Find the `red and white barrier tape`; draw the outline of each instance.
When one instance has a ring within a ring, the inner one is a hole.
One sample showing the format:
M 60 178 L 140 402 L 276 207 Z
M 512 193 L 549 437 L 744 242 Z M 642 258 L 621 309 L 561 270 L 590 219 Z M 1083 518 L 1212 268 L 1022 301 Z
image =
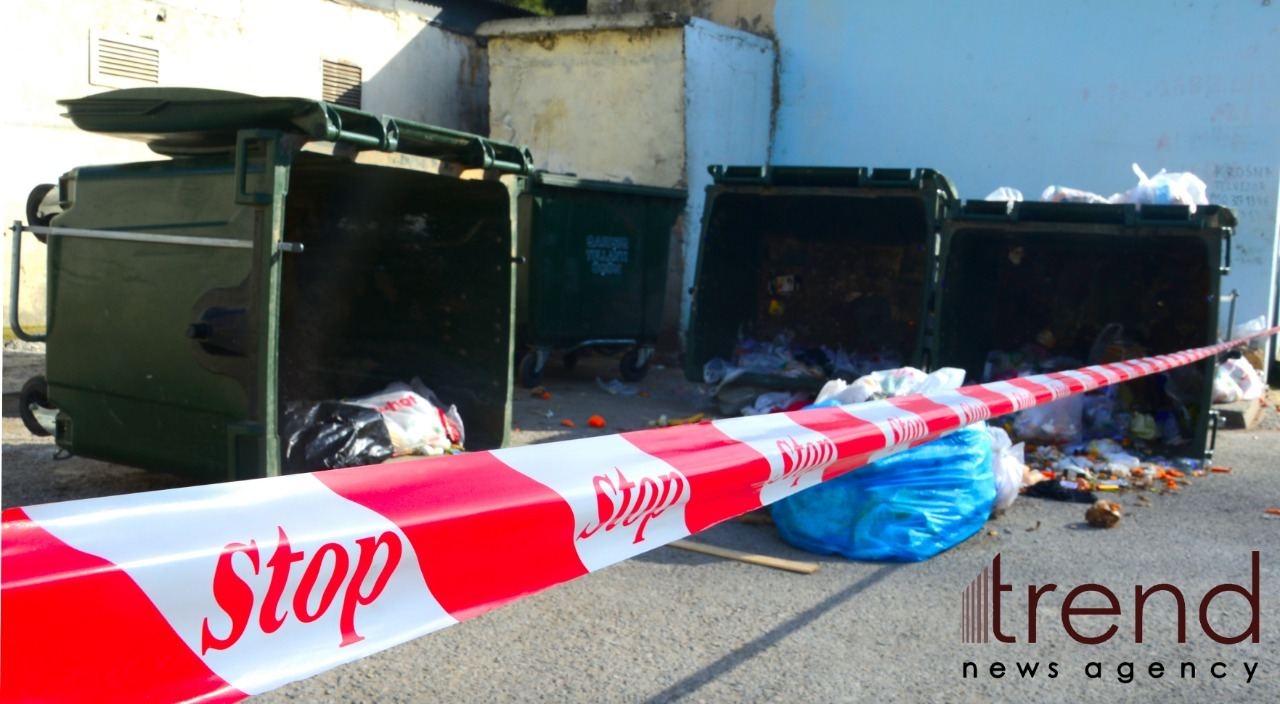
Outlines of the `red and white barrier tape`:
M 689 535 L 895 452 L 920 444 L 971 423 L 1202 360 L 1280 327 L 1247 338 L 1189 351 L 865 404 L 734 419 L 434 459 L 11 509 L 3 512 L 0 606 L 0 698 L 4 701 L 236 701 L 360 658 Z

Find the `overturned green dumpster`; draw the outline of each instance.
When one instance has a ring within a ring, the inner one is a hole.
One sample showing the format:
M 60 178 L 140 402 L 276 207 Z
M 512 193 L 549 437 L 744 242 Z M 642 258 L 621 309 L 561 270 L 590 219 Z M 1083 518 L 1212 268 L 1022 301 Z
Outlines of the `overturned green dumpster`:
M 530 165 L 528 150 L 472 135 L 305 99 L 257 97 L 196 89 L 134 89 L 63 102 L 72 121 L 82 129 L 146 140 L 163 161 L 77 168 L 63 176 L 56 189 L 57 212 L 25 227 L 48 243 L 47 404 L 58 409 L 52 430 L 58 445 L 78 455 L 216 481 L 276 475 L 281 472 L 280 422 L 287 403 L 346 398 L 417 378 L 465 418 L 467 448 L 500 447 L 509 436 L 512 375 L 515 262 L 513 194 Z

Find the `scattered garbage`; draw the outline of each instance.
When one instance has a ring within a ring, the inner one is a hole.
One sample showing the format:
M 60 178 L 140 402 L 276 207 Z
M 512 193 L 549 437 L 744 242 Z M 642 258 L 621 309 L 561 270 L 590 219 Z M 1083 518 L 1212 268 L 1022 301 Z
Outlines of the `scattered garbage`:
M 603 428 L 607 425 L 605 419 L 599 415 L 593 415 L 588 418 L 587 424 L 590 428 Z
M 856 560 L 922 561 L 960 543 L 982 530 L 996 500 L 996 483 L 992 470 L 992 445 L 984 423 L 976 423 L 934 441 L 909 449 L 789 496 L 772 505 L 771 514 L 783 539 L 794 546 L 820 554 L 839 554 Z
M 572 428 L 576 425 L 574 421 L 570 419 L 566 418 L 561 420 L 560 425 L 565 427 Z
M 284 447 L 283 468 L 287 474 L 379 463 L 393 456 L 394 452 L 388 428 L 376 410 L 339 401 L 324 401 L 317 403 L 291 403 L 286 406 L 282 427 L 282 443 Z
M 1021 191 L 1015 188 L 1007 187 L 1000 187 L 987 195 L 984 199 L 988 201 L 999 201 L 1018 202 L 1023 201 L 1024 197 Z
M 1022 487 L 1028 469 L 1024 461 L 1024 443 L 1013 444 L 1006 431 L 998 427 L 988 427 L 987 430 L 992 443 L 994 480 L 996 485 L 996 499 L 993 508 L 993 514 L 1001 513 L 1009 508 L 1015 501 Z
M 596 377 L 596 382 L 599 387 L 606 392 L 612 395 L 617 395 L 630 396 L 637 395 L 639 391 L 637 387 L 628 385 L 617 379 L 611 379 L 607 382 L 600 377 Z
M 700 412 L 689 416 L 680 418 L 669 418 L 664 414 L 660 415 L 659 418 L 648 423 L 649 427 L 667 427 L 680 425 L 693 424 L 703 421 L 706 418 L 705 413 Z
M 464 426 L 455 406 L 446 409 L 420 379 L 414 378 L 411 383 L 396 382 L 377 393 L 343 400 L 287 404 L 283 424 L 284 459 L 285 471 L 292 473 L 377 463 L 394 456 L 417 455 L 429 456 L 460 452 L 464 442 Z
M 1099 528 L 1112 528 L 1119 524 L 1122 513 L 1120 503 L 1104 500 L 1099 500 L 1086 511 L 1086 520 L 1089 525 Z
M 1267 386 L 1253 365 L 1241 357 L 1224 359 L 1216 369 L 1214 384 L 1214 395 L 1213 399 L 1215 403 L 1233 403 L 1239 401 L 1252 401 L 1261 398 Z
M 808 405 L 811 399 L 811 394 L 800 392 L 790 392 L 782 391 L 763 393 L 756 397 L 753 403 L 740 409 L 741 415 L 745 416 L 760 415 L 782 411 L 789 411 L 798 410 Z
M 1168 205 L 1174 204 L 1187 205 L 1193 214 L 1197 205 L 1208 205 L 1207 189 L 1203 180 L 1189 172 L 1170 173 L 1163 169 L 1150 178 L 1135 162 L 1130 166 L 1139 180 L 1136 186 L 1122 193 L 1116 193 L 1109 197 L 1082 190 L 1054 185 L 1047 187 L 1041 195 L 1041 201 L 1056 202 L 1111 204 L 1122 203 Z M 987 200 L 1005 200 L 1006 198 L 993 198 L 989 196 Z
M 826 346 L 807 346 L 795 343 L 795 334 L 787 329 L 769 342 L 742 337 L 734 349 L 732 361 L 717 357 L 710 360 L 703 367 L 704 382 L 722 387 L 749 373 L 782 379 L 806 379 L 817 380 L 837 378 L 857 378 L 879 370 L 896 368 L 902 366 L 897 357 L 886 352 L 870 354 L 851 353 L 841 348 L 833 349 Z
M 1264 514 L 1272 516 L 1280 516 L 1280 507 L 1271 507 L 1264 509 Z
M 553 397 L 546 388 L 542 386 L 538 386 L 530 390 L 530 397 L 543 400 L 549 400 Z
M 1083 490 L 1073 487 L 1064 487 L 1059 482 L 1047 479 L 1030 485 L 1023 490 L 1023 495 L 1031 497 L 1060 501 L 1082 503 L 1094 503 L 1097 499 L 1089 490 Z

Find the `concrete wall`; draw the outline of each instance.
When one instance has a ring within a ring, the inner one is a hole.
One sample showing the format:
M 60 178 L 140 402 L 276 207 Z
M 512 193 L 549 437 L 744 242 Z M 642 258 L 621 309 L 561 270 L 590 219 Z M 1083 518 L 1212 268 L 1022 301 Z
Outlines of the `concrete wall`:
M 688 318 L 688 287 L 692 285 L 708 165 L 715 163 L 760 163 L 767 162 L 775 52 L 771 41 L 699 19 L 660 13 L 547 18 L 486 23 L 479 32 L 489 38 L 490 102 L 490 134 L 496 138 L 530 145 L 538 168 L 590 178 L 665 187 L 688 188 L 687 211 L 673 236 L 664 319 L 664 343 L 674 345 Z
M 489 134 L 496 139 L 529 145 L 538 168 L 559 173 L 575 173 L 580 177 L 667 187 L 685 186 L 684 127 L 685 120 L 683 26 L 662 27 L 567 24 L 550 20 L 510 20 L 486 25 L 482 32 L 505 27 L 516 33 L 489 37 Z M 546 32 L 523 32 L 526 27 L 543 28 Z
M 1143 0 L 1139 2 L 1013 0 L 858 2 L 817 0 L 777 3 L 776 22 L 781 52 L 780 99 L 774 155 L 776 163 L 935 167 L 952 178 L 965 198 L 981 198 L 999 185 L 1014 186 L 1033 199 L 1052 183 L 1109 194 L 1135 186 L 1131 161 L 1147 170 L 1194 171 L 1207 182 L 1211 200 L 1235 208 L 1241 222 L 1235 237 L 1233 270 L 1223 287 L 1241 290 L 1239 320 L 1274 314 L 1278 195 L 1280 186 L 1280 4 L 1265 0 Z
M 587 14 L 614 14 L 644 12 L 671 12 L 702 18 L 723 26 L 771 37 L 774 33 L 774 7 L 777 0 L 587 0 Z
M 430 26 L 438 8 L 402 0 L 374 0 L 370 5 L 334 0 L 163 0 L 61 0 L 3 3 L 0 18 L 10 42 L 10 61 L 27 69 L 0 74 L 0 92 L 8 100 L 0 124 L 9 154 L 0 176 L 0 221 L 22 220 L 27 193 L 38 183 L 55 182 L 60 174 L 76 166 L 160 158 L 142 144 L 80 132 L 61 116 L 57 99 L 81 97 L 113 88 L 89 83 L 90 32 L 102 32 L 152 42 L 160 51 L 160 85 L 218 88 L 262 95 L 321 97 L 321 59 L 347 61 L 363 68 L 363 109 L 475 132 L 486 128 L 487 77 L 484 52 L 473 39 Z M 29 236 L 24 239 L 21 310 L 24 327 L 41 328 L 44 320 L 45 249 Z M 8 325 L 7 299 L 10 246 L 6 238 L 3 267 L 6 329 Z

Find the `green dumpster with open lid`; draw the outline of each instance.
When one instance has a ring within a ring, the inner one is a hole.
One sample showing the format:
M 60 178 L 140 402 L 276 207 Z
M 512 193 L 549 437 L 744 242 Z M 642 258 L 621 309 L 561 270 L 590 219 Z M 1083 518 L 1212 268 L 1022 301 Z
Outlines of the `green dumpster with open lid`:
M 213 481 L 269 476 L 281 472 L 280 417 L 286 403 L 346 398 L 418 377 L 465 420 L 468 448 L 500 447 L 509 434 L 513 356 L 515 257 L 512 180 L 530 172 L 528 150 L 472 135 L 305 99 L 265 98 L 197 89 L 134 89 L 65 101 L 69 117 L 82 129 L 145 140 L 167 160 L 74 169 L 57 184 L 61 211 L 35 230 L 48 244 L 47 398 L 56 409 L 56 443 L 75 454 Z
M 943 257 L 937 289 L 935 364 L 965 368 L 969 383 L 997 380 L 1021 373 L 1049 371 L 1180 351 L 1217 343 L 1221 279 L 1230 268 L 1230 240 L 1236 221 L 1231 210 L 1218 206 L 1136 205 L 1033 202 L 966 201 L 944 222 Z M 1151 448 L 1165 456 L 1198 460 L 1211 455 L 1210 429 L 1214 360 L 1209 359 L 1162 374 L 1132 381 L 1086 396 L 1084 425 L 1094 422 L 1088 413 L 1102 409 L 1117 433 L 1130 433 L 1134 414 L 1141 413 L 1157 422 Z
M 714 183 L 708 187 L 687 339 L 686 378 L 701 382 L 707 363 L 717 359 L 749 369 L 736 383 L 771 388 L 818 389 L 828 376 L 856 376 L 880 368 L 930 365 L 925 331 L 942 223 L 956 196 L 945 176 L 931 170 L 780 166 L 710 167 Z M 804 367 L 774 368 L 780 346 L 799 352 Z

